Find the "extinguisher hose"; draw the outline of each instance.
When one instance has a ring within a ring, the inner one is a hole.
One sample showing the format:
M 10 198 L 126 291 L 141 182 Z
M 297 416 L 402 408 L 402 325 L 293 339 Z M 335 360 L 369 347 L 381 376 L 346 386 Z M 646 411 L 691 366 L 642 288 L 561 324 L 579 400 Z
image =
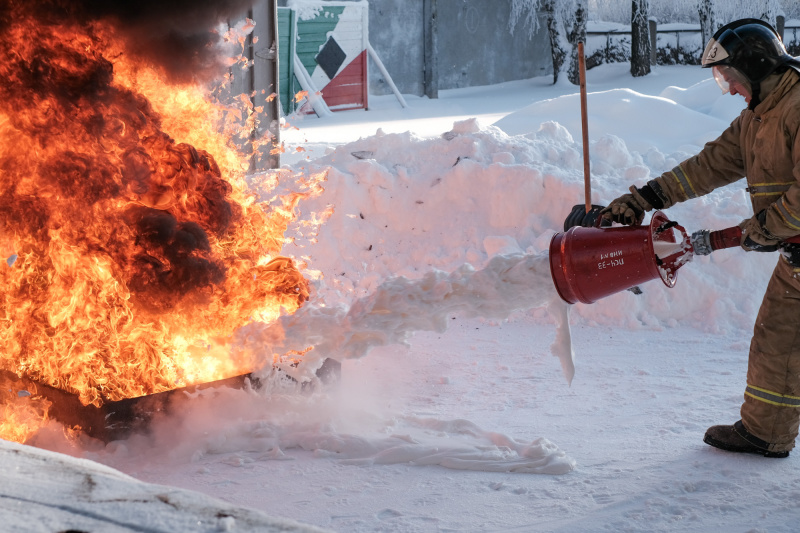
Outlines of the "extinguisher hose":
M 693 233 L 690 239 L 693 249 L 695 255 L 707 255 L 716 250 L 740 246 L 742 235 L 742 230 L 738 225 L 721 230 L 699 230 Z M 800 243 L 800 236 L 789 238 L 781 243 Z

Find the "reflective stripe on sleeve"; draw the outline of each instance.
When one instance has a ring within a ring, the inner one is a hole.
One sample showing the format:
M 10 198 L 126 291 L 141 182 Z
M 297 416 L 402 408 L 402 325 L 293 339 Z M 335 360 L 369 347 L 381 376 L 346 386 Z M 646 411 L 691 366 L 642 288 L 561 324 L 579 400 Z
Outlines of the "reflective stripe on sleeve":
M 745 391 L 745 395 L 760 401 L 773 405 L 781 407 L 800 407 L 800 397 L 789 396 L 780 394 L 750 385 L 748 384 Z
M 775 206 L 786 224 L 793 229 L 800 230 L 800 218 L 790 211 L 786 206 L 784 202 L 785 198 L 781 198 L 775 202 Z
M 752 196 L 761 196 L 780 195 L 788 191 L 794 183 L 766 183 L 752 184 L 745 189 Z
M 688 177 L 682 168 L 679 165 L 672 169 L 672 173 L 675 177 L 678 183 L 688 198 L 696 198 L 697 195 L 692 186 Z

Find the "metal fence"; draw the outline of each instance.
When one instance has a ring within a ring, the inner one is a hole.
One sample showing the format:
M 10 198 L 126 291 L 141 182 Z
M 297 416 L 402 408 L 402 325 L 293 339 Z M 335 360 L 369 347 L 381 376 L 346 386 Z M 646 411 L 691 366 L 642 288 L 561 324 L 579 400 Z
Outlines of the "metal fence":
M 651 20 L 651 35 L 654 25 L 656 29 L 655 47 L 651 44 L 651 64 L 658 65 L 683 64 L 699 64 L 705 44 L 702 40 L 700 28 L 669 28 L 659 27 Z M 601 64 L 617 62 L 626 62 L 630 60 L 631 30 L 608 30 L 606 31 L 587 31 L 587 69 Z M 788 52 L 795 56 L 800 55 L 800 24 L 782 27 L 783 40 Z

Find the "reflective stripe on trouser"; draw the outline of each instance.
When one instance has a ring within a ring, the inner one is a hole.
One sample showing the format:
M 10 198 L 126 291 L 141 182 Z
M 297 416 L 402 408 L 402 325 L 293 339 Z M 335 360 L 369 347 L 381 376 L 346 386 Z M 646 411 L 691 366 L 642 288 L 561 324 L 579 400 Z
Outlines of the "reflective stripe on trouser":
M 800 398 L 786 395 L 782 395 L 775 392 L 762 389 L 748 384 L 745 391 L 746 395 L 769 404 L 781 407 L 800 407 Z
M 772 275 L 757 317 L 750 349 L 745 397 L 741 410 L 742 420 L 748 431 L 757 437 L 771 444 L 770 451 L 792 450 L 800 425 L 800 279 L 796 278 L 791 266 L 781 258 Z

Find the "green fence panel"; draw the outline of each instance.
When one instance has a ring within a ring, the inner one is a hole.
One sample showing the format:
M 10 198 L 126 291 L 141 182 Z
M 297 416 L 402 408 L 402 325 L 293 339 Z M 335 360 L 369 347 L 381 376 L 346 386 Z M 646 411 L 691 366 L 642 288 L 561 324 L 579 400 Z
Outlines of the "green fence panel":
M 308 72 L 309 76 L 312 75 L 317 64 L 316 57 L 320 49 L 328 40 L 328 33 L 333 31 L 338 23 L 339 17 L 344 11 L 344 6 L 335 6 L 331 7 L 323 7 L 314 19 L 302 20 L 297 20 L 297 54 L 300 60 Z
M 293 96 L 300 90 L 294 74 L 294 60 L 296 37 L 295 33 L 296 27 L 295 22 L 296 12 L 289 8 L 280 7 L 278 11 L 278 35 L 279 73 L 279 89 L 278 94 L 284 115 L 288 115 L 295 110 L 296 103 Z

